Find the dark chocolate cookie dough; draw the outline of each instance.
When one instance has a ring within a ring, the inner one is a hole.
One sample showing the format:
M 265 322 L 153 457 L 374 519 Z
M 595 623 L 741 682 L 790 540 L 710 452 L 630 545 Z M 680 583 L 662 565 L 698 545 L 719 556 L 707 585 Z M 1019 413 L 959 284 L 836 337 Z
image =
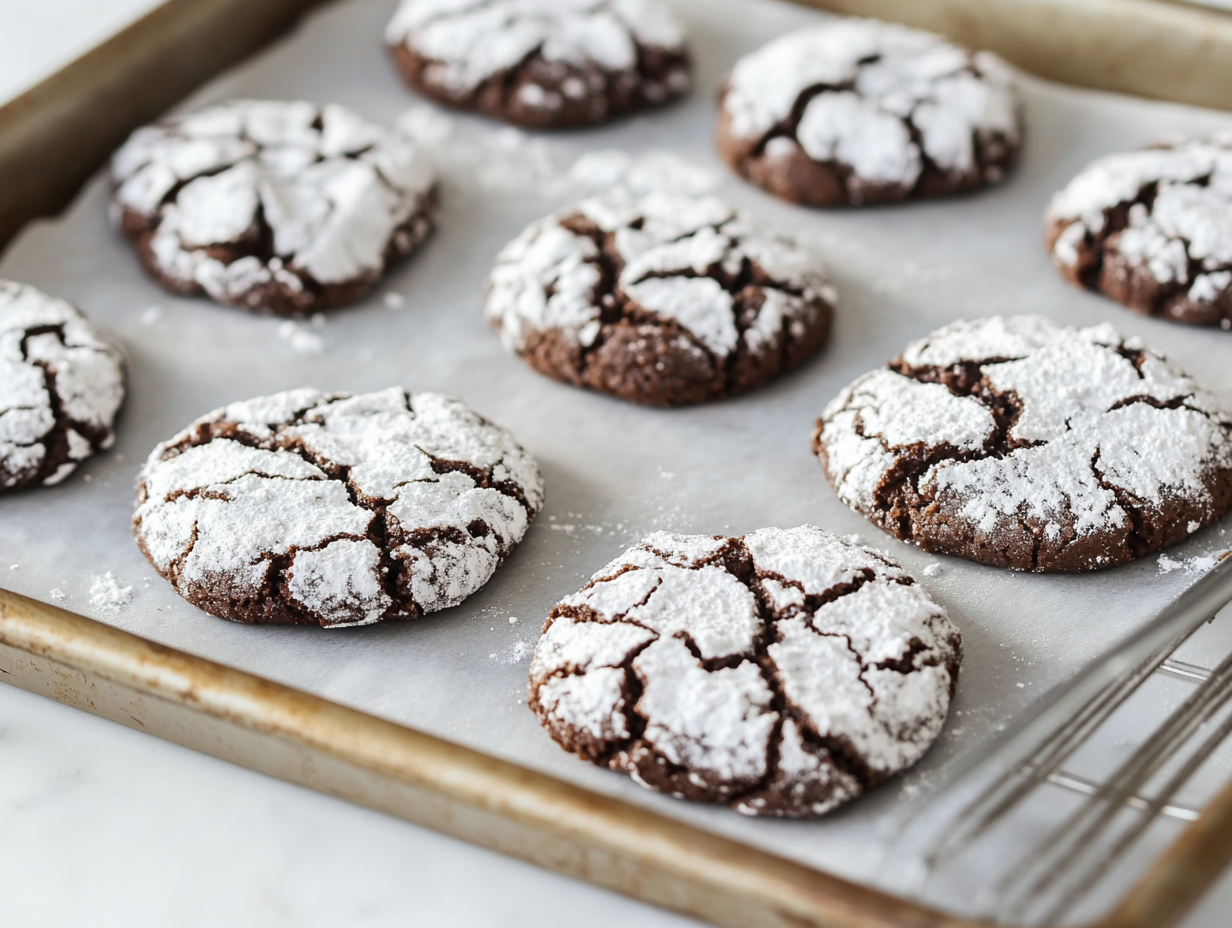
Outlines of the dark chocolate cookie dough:
M 718 199 L 681 197 L 658 193 L 637 200 L 618 197 L 591 200 L 535 223 L 501 252 L 491 278 L 485 313 L 508 349 L 548 376 L 647 405 L 677 406 L 744 393 L 820 351 L 827 339 L 836 294 L 817 258 L 788 239 L 772 235 Z
M 365 294 L 390 264 L 412 253 L 431 231 L 436 192 L 433 168 L 405 136 L 373 123 L 344 107 L 300 102 L 240 100 L 209 107 L 137 130 L 112 158 L 113 220 L 132 242 L 146 270 L 170 292 L 187 295 L 205 294 L 219 302 L 258 312 L 298 317 L 351 302 Z
M 1213 137 L 1106 156 L 1089 165 L 1052 199 L 1046 214 L 1047 245 L 1055 265 L 1069 282 L 1103 293 L 1138 312 L 1184 323 L 1232 328 L 1232 132 Z
M 207 415 L 153 450 L 141 473 L 133 528 L 139 545 L 154 567 L 189 601 L 215 616 L 245 623 L 308 624 L 337 627 L 411 618 L 456 605 L 484 584 L 522 538 L 544 499 L 538 466 L 508 433 L 456 400 L 427 392 L 413 396 L 395 388 L 367 395 L 330 394 L 304 389 L 236 403 Z
M 1009 69 L 993 54 L 966 50 L 934 34 L 875 20 L 836 17 L 822 24 L 783 36 L 738 61 L 722 90 L 716 142 L 723 159 L 738 173 L 785 200 L 814 206 L 855 205 L 955 194 L 1000 181 L 1015 162 L 1022 135 L 1021 103 Z
M 0 492 L 39 484 L 50 485 L 64 480 L 84 459 L 114 443 L 113 423 L 125 397 L 125 367 L 121 351 L 101 335 L 77 308 L 29 286 L 0 279 Z
M 727 803 L 743 814 L 790 817 L 819 816 L 919 760 L 940 732 L 956 683 L 961 654 L 961 637 L 940 606 L 896 564 L 870 549 L 849 544 L 807 524 L 790 530 L 767 528 L 740 537 L 652 534 L 596 574 L 590 583 L 551 610 L 530 670 L 530 708 L 562 748 L 600 765 L 629 773 L 639 784 L 681 798 Z
M 1041 317 L 1021 316 L 958 322 L 908 346 L 897 360 L 856 380 L 829 405 L 819 421 L 814 446 L 840 499 L 889 533 L 929 551 L 952 554 L 995 566 L 1044 572 L 1091 570 L 1120 564 L 1179 541 L 1232 509 L 1232 419 L 1213 397 L 1136 339 L 1124 339 L 1109 325 L 1078 329 L 1059 326 Z
M 552 0 L 464 0 L 446 5 L 432 0 L 404 0 L 386 30 L 386 41 L 401 72 L 414 88 L 439 101 L 532 128 L 562 128 L 599 123 L 633 111 L 666 102 L 684 93 L 690 85 L 690 63 L 682 29 L 668 9 L 656 0 L 585 0 L 563 3 Z

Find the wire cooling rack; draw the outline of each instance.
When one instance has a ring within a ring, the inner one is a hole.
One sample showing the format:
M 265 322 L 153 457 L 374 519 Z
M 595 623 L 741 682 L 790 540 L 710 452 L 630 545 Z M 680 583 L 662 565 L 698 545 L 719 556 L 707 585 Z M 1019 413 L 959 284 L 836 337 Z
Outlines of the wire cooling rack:
M 1031 926 L 1075 924 L 1090 919 L 1126 890 L 1156 856 L 1158 839 L 1173 839 L 1179 826 L 1199 819 L 1202 808 L 1232 777 L 1232 664 L 1232 647 L 1221 639 L 1232 622 L 1232 558 L 1226 551 L 1214 568 L 1134 636 L 1085 668 L 1030 716 L 956 769 L 936 791 L 893 823 L 881 873 L 900 887 L 905 877 L 916 899 L 992 923 Z

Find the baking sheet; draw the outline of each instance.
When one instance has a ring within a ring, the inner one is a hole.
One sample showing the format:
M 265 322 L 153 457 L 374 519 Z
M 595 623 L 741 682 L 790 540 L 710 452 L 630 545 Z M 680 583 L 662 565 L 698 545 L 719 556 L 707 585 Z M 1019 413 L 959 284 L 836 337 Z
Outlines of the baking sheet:
M 1169 137 L 1232 128 L 1232 115 L 1060 87 L 1025 78 L 1029 131 L 1022 167 L 1002 187 L 965 199 L 854 211 L 812 211 L 785 205 L 728 175 L 710 148 L 716 85 L 737 56 L 823 13 L 756 0 L 675 0 L 695 40 L 697 90 L 682 104 L 603 129 L 537 136 L 435 108 L 405 88 L 382 51 L 381 34 L 394 0 L 348 0 L 323 9 L 292 36 L 199 93 L 188 106 L 240 96 L 330 99 L 411 131 L 439 155 L 446 180 L 438 233 L 361 305 L 304 324 L 259 318 L 202 301 L 171 298 L 143 276 L 127 246 L 107 225 L 105 181 L 95 180 L 61 219 L 35 223 L 11 246 L 0 272 L 74 301 L 125 345 L 132 361 L 130 393 L 114 450 L 87 463 L 62 486 L 0 496 L 0 585 L 151 638 L 630 800 L 855 879 L 873 880 L 890 812 L 925 795 L 957 755 L 969 750 L 1093 656 L 1130 634 L 1191 581 L 1207 556 L 1232 542 L 1227 520 L 1160 556 L 1096 575 L 1043 577 L 1011 573 L 930 555 L 890 539 L 838 503 L 808 447 L 815 417 L 844 384 L 895 355 L 907 341 L 958 318 L 1031 311 L 1080 326 L 1110 321 L 1169 355 L 1232 404 L 1231 335 L 1138 318 L 1105 299 L 1069 288 L 1052 269 L 1042 246 L 1041 215 L 1048 196 L 1092 157 Z M 644 533 L 657 529 L 735 533 L 808 521 L 883 547 L 920 577 L 964 632 L 966 658 L 950 722 L 934 750 L 912 772 L 824 820 L 808 823 L 748 820 L 725 809 L 675 802 L 560 752 L 525 708 L 525 673 L 541 622 L 553 603 Z M 454 394 L 513 431 L 542 464 L 548 501 L 521 548 L 485 588 L 461 606 L 414 623 L 348 630 L 242 627 L 213 619 L 180 600 L 143 560 L 128 532 L 136 471 L 150 448 L 200 414 L 230 401 L 298 386 L 362 392 L 395 385 Z M 529 222 L 577 197 L 616 184 L 714 190 L 755 215 L 812 243 L 829 261 L 841 295 L 834 338 L 824 356 L 750 396 L 694 409 L 652 411 L 551 382 L 504 352 L 480 318 L 484 278 L 498 249 Z M 1210 647 L 1197 644 L 1188 658 L 1200 662 Z

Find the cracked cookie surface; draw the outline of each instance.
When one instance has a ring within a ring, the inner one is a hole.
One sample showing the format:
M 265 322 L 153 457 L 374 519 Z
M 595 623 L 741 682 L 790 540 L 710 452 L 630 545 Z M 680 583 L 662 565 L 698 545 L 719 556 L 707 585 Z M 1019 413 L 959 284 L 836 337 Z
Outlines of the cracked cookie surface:
M 187 295 L 204 294 L 219 302 L 257 312 L 297 317 L 348 303 L 360 298 L 392 263 L 411 254 L 431 232 L 436 195 L 435 170 L 405 136 L 371 122 L 345 107 L 301 102 L 239 100 L 208 107 L 136 130 L 112 158 L 113 220 L 133 244 L 146 270 L 170 292 Z
M 727 803 L 743 814 L 796 817 L 822 815 L 919 760 L 940 732 L 955 688 L 961 655 L 961 637 L 940 606 L 894 562 L 871 549 L 850 544 L 807 524 L 790 530 L 766 528 L 738 538 L 654 533 L 599 571 L 585 587 L 553 608 L 531 662 L 529 706 L 560 746 L 598 764 L 629 773 L 641 785 L 681 798 Z
M 386 29 L 386 42 L 400 71 L 413 88 L 439 101 L 532 128 L 559 128 L 594 124 L 674 99 L 690 87 L 690 60 L 683 29 L 669 9 L 656 0 L 488 0 L 404 0 Z
M 837 17 L 823 24 L 785 35 L 739 60 L 722 90 L 717 135 L 719 153 L 736 172 L 784 200 L 815 206 L 856 205 L 947 195 L 972 190 L 1000 181 L 1015 162 L 1022 138 L 1021 101 L 1009 68 L 996 56 L 959 47 L 934 34 L 876 20 Z
M 647 405 L 672 406 L 708 401 L 745 392 L 818 353 L 828 338 L 835 299 L 834 289 L 818 258 L 787 238 L 776 236 L 717 198 L 693 198 L 657 193 L 641 198 L 596 198 L 534 223 L 501 251 L 490 279 L 485 315 L 500 332 L 503 344 L 537 370 L 555 379 Z
M 1101 292 L 1138 312 L 1184 323 L 1232 328 L 1232 132 L 1211 137 L 1102 157 L 1089 165 L 1052 198 L 1045 216 L 1047 246 L 1055 266 L 1070 283 Z
M 80 461 L 114 444 L 114 422 L 125 396 L 125 364 L 120 350 L 101 335 L 77 308 L 32 287 L 0 279 L 0 491 L 58 483 L 70 475 Z
M 930 551 L 952 554 L 990 565 L 1036 571 L 1082 571 L 1122 564 L 1180 540 L 1232 509 L 1232 419 L 1215 398 L 1136 339 L 1124 339 L 1109 325 L 1080 329 L 1059 326 L 1039 316 L 1017 316 L 958 322 L 911 344 L 894 363 L 856 379 L 823 411 L 813 445 L 840 500 L 891 534 Z
M 487 421 L 458 400 L 431 393 L 411 394 L 393 388 L 367 395 L 330 394 L 306 388 L 235 403 L 204 416 L 152 452 L 141 473 L 133 531 L 144 554 L 183 597 L 212 615 L 245 623 L 308 624 L 336 627 L 412 618 L 456 605 L 485 584 L 522 538 L 544 499 L 538 465 L 507 431 Z

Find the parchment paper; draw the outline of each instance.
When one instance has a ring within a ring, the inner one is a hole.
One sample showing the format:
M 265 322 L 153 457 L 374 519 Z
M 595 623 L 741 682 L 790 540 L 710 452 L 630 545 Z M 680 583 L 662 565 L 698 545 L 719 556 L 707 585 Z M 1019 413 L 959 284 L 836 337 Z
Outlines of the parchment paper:
M 1006 572 L 928 554 L 888 538 L 837 502 L 808 446 L 816 416 L 845 383 L 894 356 L 906 342 L 958 318 L 1029 311 L 1081 326 L 1109 321 L 1167 354 L 1226 400 L 1232 401 L 1232 335 L 1144 319 L 1061 282 L 1043 251 L 1040 217 L 1049 195 L 1093 157 L 1168 137 L 1232 128 L 1232 115 L 1069 89 L 1025 78 L 1030 133 L 1020 168 L 1001 187 L 964 199 L 854 211 L 813 211 L 780 203 L 728 174 L 711 150 L 715 87 L 739 54 L 822 14 L 766 0 L 675 0 L 693 35 L 697 88 L 683 104 L 599 130 L 531 136 L 477 118 L 436 111 L 404 86 L 384 54 L 380 37 L 394 0 L 349 0 L 323 9 L 293 35 L 205 89 L 186 105 L 246 96 L 334 100 L 388 123 L 400 119 L 440 153 L 447 178 L 438 233 L 363 304 L 314 323 L 290 324 L 164 293 L 142 275 L 128 247 L 108 225 L 106 182 L 97 178 L 61 219 L 32 224 L 0 263 L 0 273 L 74 301 L 125 345 L 131 359 L 130 393 L 114 450 L 85 464 L 65 485 L 0 496 L 0 584 L 146 636 L 612 794 L 859 880 L 872 878 L 885 815 L 1067 675 L 1140 625 L 1191 581 L 1202 556 L 1223 548 L 1225 527 L 1210 527 L 1166 555 L 1095 575 L 1046 577 Z M 672 801 L 563 753 L 524 707 L 529 655 L 548 609 L 626 546 L 651 529 L 733 533 L 806 521 L 883 546 L 923 580 L 964 632 L 966 657 L 950 723 L 931 754 L 913 772 L 817 823 L 755 821 L 718 808 Z M 520 549 L 483 590 L 459 607 L 414 623 L 342 631 L 243 627 L 209 617 L 180 600 L 140 556 L 129 529 L 136 470 L 152 446 L 197 416 L 230 401 L 301 385 L 362 392 L 396 384 L 454 394 L 512 430 L 539 460 L 547 481 L 548 503 Z M 737 400 L 687 410 L 652 411 L 551 382 L 504 352 L 480 317 L 484 280 L 496 251 L 531 220 L 618 176 L 633 186 L 711 187 L 756 215 L 811 242 L 827 257 L 841 293 L 834 338 L 823 356 L 765 388 Z M 108 606 L 106 572 L 132 601 Z M 629 153 L 634 167 L 622 173 L 614 149 Z

